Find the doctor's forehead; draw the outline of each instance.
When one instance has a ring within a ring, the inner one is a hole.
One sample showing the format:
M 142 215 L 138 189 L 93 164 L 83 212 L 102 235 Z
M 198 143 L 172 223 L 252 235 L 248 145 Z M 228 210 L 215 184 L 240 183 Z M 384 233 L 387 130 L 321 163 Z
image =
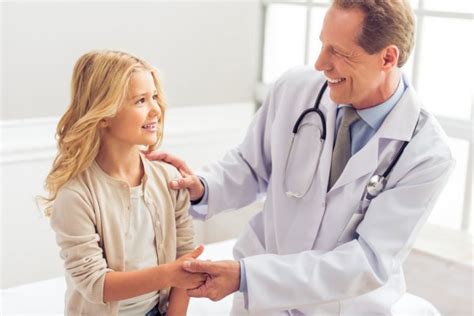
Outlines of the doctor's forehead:
M 358 44 L 358 39 L 360 32 L 361 34 L 364 20 L 364 13 L 358 9 L 342 9 L 337 7 L 331 6 L 326 13 L 320 35 L 320 40 L 324 43 L 326 42 L 335 44 L 346 45 L 350 43 L 354 44 Z

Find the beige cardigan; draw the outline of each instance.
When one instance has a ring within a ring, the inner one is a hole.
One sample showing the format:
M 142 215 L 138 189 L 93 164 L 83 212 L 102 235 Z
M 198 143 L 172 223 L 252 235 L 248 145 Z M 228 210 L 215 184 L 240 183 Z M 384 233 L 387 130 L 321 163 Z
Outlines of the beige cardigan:
M 66 315 L 116 315 L 118 311 L 118 302 L 103 303 L 104 280 L 107 271 L 124 271 L 124 242 L 121 222 L 123 218 L 123 212 L 130 204 L 130 188 L 127 183 L 108 176 L 94 161 L 91 166 L 60 189 L 54 204 L 50 223 L 56 234 L 57 242 L 61 250 L 60 255 L 64 262 L 67 284 L 65 308 Z M 188 213 L 189 197 L 187 190 L 173 191 L 168 188 L 168 181 L 181 176 L 173 166 L 160 162 L 152 162 L 142 158 L 145 173 L 144 182 L 144 200 L 153 218 L 156 237 L 156 248 L 159 264 L 170 262 L 193 249 L 193 231 L 192 220 Z M 162 313 L 166 311 L 169 292 L 168 288 L 160 290 L 159 308 Z

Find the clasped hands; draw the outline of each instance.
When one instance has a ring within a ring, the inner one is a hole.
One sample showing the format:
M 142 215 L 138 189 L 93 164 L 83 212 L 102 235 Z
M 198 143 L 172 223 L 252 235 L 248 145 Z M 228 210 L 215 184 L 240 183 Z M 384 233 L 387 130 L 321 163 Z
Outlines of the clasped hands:
M 194 259 L 204 250 L 202 245 L 191 253 L 180 257 L 176 262 L 183 273 L 177 273 L 183 276 L 183 281 L 175 280 L 175 286 L 187 289 L 188 296 L 193 297 L 207 297 L 213 301 L 217 301 L 238 290 L 240 286 L 240 266 L 239 262 L 231 260 L 217 261 L 205 261 Z

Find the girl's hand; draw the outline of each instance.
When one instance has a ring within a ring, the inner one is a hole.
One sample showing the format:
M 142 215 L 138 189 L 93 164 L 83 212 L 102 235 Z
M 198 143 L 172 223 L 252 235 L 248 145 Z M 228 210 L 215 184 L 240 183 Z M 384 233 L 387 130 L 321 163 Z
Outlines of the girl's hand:
M 196 259 L 203 253 L 204 249 L 204 245 L 201 244 L 192 251 L 178 258 L 177 261 L 181 261 L 180 262 L 189 260 Z
M 193 273 L 185 271 L 182 266 L 184 261 L 194 260 L 201 255 L 204 250 L 204 246 L 200 245 L 195 249 L 191 252 L 182 256 L 172 263 L 168 263 L 168 269 L 169 285 L 172 287 L 187 289 L 192 289 L 201 286 L 206 280 L 208 274 L 202 273 Z

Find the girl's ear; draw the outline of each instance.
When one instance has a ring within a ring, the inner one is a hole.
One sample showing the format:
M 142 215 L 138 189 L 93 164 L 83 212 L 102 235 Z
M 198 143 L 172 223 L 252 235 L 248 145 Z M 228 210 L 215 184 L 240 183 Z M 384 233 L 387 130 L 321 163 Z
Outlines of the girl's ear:
M 109 122 L 108 119 L 104 118 L 105 119 L 101 119 L 99 122 L 99 127 L 101 128 L 105 128 L 109 126 Z

